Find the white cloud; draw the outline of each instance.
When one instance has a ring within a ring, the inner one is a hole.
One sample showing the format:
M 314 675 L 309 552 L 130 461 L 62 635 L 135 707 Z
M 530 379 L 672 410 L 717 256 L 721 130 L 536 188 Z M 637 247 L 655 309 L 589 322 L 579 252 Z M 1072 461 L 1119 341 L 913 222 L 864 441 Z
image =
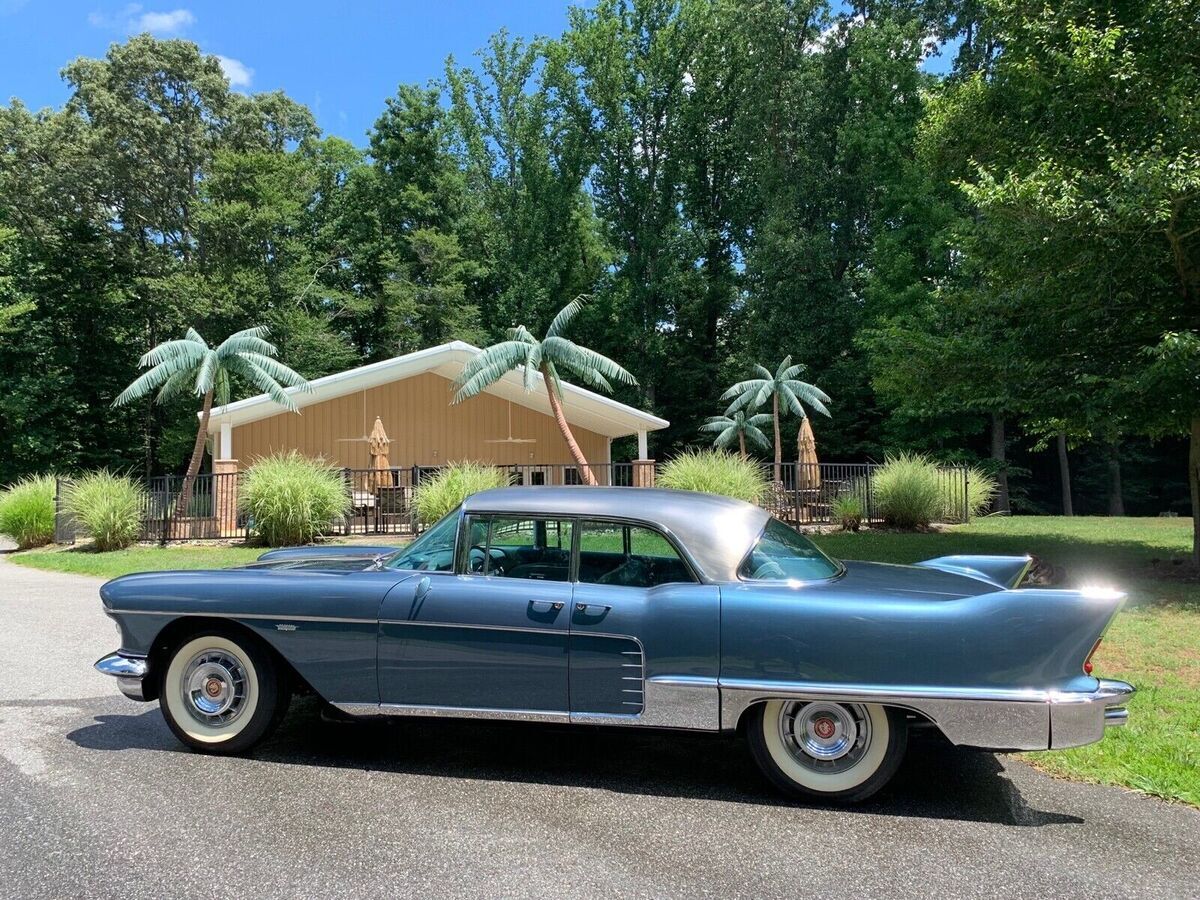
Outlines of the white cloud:
M 233 88 L 245 88 L 250 86 L 255 72 L 239 60 L 217 54 L 217 58 L 224 74 Z
M 149 32 L 159 36 L 174 36 L 182 34 L 195 23 L 196 18 L 190 10 L 183 8 L 166 11 L 155 11 L 147 10 L 139 3 L 130 3 L 115 14 L 96 12 L 89 14 L 88 21 L 94 27 L 129 33 Z

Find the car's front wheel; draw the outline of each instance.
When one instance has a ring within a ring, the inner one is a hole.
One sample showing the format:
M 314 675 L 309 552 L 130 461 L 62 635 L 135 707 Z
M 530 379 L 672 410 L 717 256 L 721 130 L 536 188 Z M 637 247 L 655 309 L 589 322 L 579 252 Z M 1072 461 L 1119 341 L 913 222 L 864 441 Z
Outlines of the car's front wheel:
M 907 725 L 901 712 L 875 704 L 772 700 L 750 709 L 747 735 L 754 759 L 773 784 L 790 795 L 830 802 L 856 802 L 866 799 L 890 780 L 903 758 L 907 743 Z
M 282 718 L 290 699 L 289 687 L 270 651 L 255 640 L 233 632 L 215 631 L 186 638 L 170 652 L 159 695 L 163 715 L 174 734 L 189 747 L 211 753 L 232 754 L 247 750 L 268 736 Z

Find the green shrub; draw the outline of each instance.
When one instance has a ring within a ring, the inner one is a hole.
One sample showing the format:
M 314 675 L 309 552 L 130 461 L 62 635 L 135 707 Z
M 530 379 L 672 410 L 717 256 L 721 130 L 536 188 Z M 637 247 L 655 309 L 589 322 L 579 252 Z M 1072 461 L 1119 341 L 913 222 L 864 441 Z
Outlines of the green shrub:
M 874 472 L 872 486 L 874 501 L 880 516 L 887 524 L 902 528 L 924 527 L 944 515 L 947 500 L 943 476 L 935 464 L 922 455 L 903 453 L 886 459 L 885 464 Z
M 743 459 L 740 455 L 720 450 L 689 450 L 679 454 L 663 465 L 657 477 L 657 483 L 660 487 L 722 495 L 758 504 L 766 497 L 770 488 L 770 480 L 764 467 L 754 461 Z
M 140 535 L 146 496 L 140 486 L 129 477 L 112 473 L 106 470 L 98 470 L 84 475 L 64 486 L 63 507 L 82 530 L 92 538 L 95 549 L 102 551 L 121 549 L 135 542 Z
M 987 509 L 998 490 L 998 483 L 995 477 L 990 473 L 981 468 L 972 466 L 967 469 L 967 506 L 969 516 L 973 517 L 980 514 Z
M 51 474 L 24 478 L 5 489 L 0 495 L 0 533 L 10 536 L 22 550 L 47 544 L 53 540 L 55 527 L 55 478 Z
M 433 475 L 423 480 L 414 491 L 414 505 L 420 522 L 426 524 L 435 522 L 459 506 L 468 496 L 489 489 L 508 486 L 511 482 L 511 475 L 496 467 L 467 461 L 450 463 Z
M 350 513 L 351 501 L 340 469 L 320 459 L 305 456 L 294 450 L 286 453 L 277 453 L 254 462 L 242 478 L 239 493 L 239 507 L 249 518 L 252 530 L 264 542 L 272 546 L 285 546 L 309 543 L 322 534 L 335 522 Z
M 860 530 L 865 514 L 865 506 L 861 497 L 850 492 L 834 498 L 830 505 L 832 519 L 842 530 L 856 532 Z

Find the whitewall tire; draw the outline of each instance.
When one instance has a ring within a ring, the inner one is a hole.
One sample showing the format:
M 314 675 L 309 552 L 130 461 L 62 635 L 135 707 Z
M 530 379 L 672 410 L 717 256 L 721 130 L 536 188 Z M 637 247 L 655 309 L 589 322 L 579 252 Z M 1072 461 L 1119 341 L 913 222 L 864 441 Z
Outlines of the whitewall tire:
M 170 652 L 159 695 L 161 709 L 170 728 L 181 741 L 194 749 L 212 753 L 238 753 L 246 750 L 265 738 L 275 728 L 286 709 L 291 695 L 270 651 L 254 639 L 234 632 L 215 631 L 187 637 Z
M 877 792 L 892 777 L 903 758 L 907 742 L 907 727 L 903 713 L 875 704 L 841 703 L 826 701 L 771 700 L 750 709 L 747 735 L 755 761 L 775 786 L 794 796 L 837 802 L 858 802 Z

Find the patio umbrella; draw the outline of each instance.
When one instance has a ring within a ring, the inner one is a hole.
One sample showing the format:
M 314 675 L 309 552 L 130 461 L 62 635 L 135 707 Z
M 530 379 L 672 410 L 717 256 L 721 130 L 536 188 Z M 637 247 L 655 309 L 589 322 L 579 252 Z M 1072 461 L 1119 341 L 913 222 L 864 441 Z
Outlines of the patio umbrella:
M 368 448 L 371 460 L 371 468 L 377 471 L 375 486 L 392 486 L 393 482 L 388 455 L 390 445 L 390 441 L 382 423 L 381 418 L 377 417 L 368 440 Z
M 797 443 L 797 489 L 805 489 L 814 490 L 820 487 L 821 480 L 814 433 L 811 428 L 810 419 L 806 416 L 801 421 Z

